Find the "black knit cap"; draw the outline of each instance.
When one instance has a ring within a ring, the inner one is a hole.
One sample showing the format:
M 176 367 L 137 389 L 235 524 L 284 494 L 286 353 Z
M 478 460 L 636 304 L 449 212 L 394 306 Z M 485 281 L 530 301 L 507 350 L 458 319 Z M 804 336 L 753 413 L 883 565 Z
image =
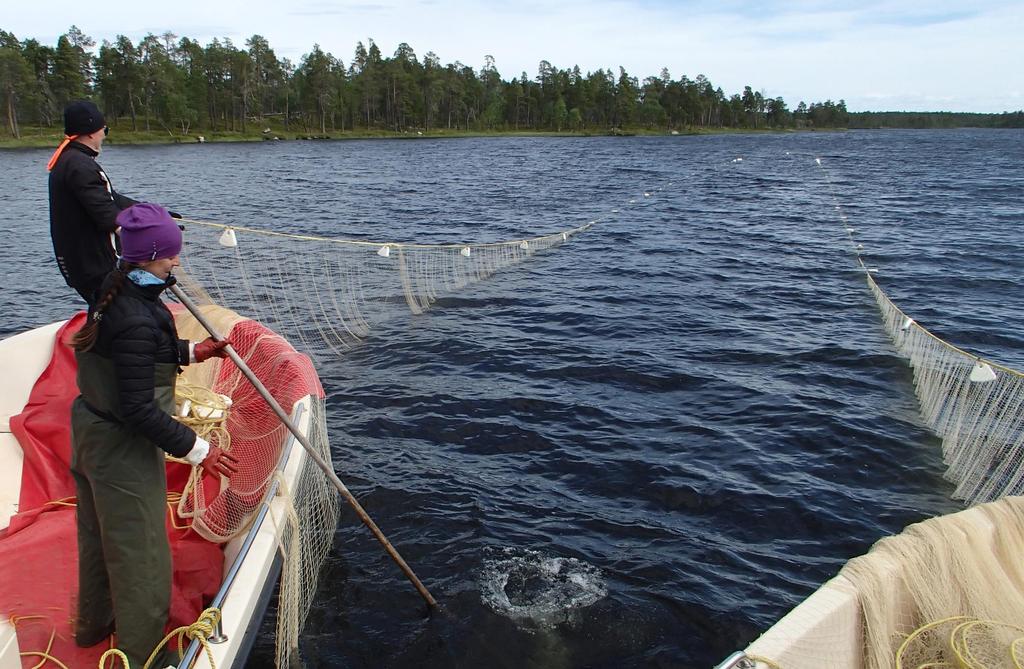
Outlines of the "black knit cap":
M 68 104 L 64 111 L 65 135 L 85 135 L 90 134 L 106 126 L 104 117 L 98 108 L 93 102 L 86 100 L 77 100 Z

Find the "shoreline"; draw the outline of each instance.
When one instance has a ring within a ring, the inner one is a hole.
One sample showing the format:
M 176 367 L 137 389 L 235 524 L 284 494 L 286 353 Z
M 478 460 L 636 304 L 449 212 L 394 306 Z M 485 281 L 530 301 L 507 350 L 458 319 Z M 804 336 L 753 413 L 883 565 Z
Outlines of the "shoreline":
M 164 132 L 152 131 L 121 132 L 113 126 L 105 142 L 106 146 L 161 145 L 188 144 L 209 144 L 274 141 L 340 141 L 370 139 L 410 140 L 489 137 L 580 137 L 687 136 L 729 134 L 774 134 L 778 133 L 844 131 L 845 128 L 796 129 L 792 128 L 690 128 L 679 130 L 652 130 L 640 128 L 622 130 L 614 129 L 601 132 L 587 131 L 526 131 L 506 130 L 484 131 L 442 130 L 418 131 L 333 131 L 326 134 L 271 130 L 270 132 L 218 132 L 190 133 L 186 135 L 169 135 Z M 0 150 L 56 148 L 64 138 L 59 129 L 30 128 L 23 132 L 21 138 L 0 137 Z
M 343 141 L 380 139 L 403 140 L 527 137 L 573 137 L 577 138 L 694 136 L 759 134 L 782 134 L 828 132 L 904 130 L 952 130 L 973 128 L 973 126 L 944 128 L 859 127 L 745 128 L 724 127 L 710 128 L 705 127 L 670 130 L 639 128 L 590 131 L 499 130 L 487 131 L 437 129 L 426 131 L 419 130 L 401 131 L 374 130 L 334 131 L 322 134 L 274 130 L 255 132 L 224 131 L 170 135 L 163 131 L 121 131 L 113 125 L 105 146 L 129 146 L 199 144 L 248 143 L 270 141 Z M 6 136 L 0 137 L 0 151 L 45 148 L 55 149 L 64 138 L 59 129 L 33 127 L 25 130 L 20 138 Z M 997 131 L 1005 128 L 990 128 Z

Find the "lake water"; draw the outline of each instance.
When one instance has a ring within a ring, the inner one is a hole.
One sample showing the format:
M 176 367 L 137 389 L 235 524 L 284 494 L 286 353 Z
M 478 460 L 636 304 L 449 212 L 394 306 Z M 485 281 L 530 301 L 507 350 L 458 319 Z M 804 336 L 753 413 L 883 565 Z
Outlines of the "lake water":
M 925 517 L 958 509 L 944 478 L 938 440 L 920 422 L 909 368 L 890 346 L 838 215 L 845 213 L 879 282 L 905 311 L 942 338 L 1010 367 L 1024 368 L 1024 131 L 964 131 L 818 133 L 640 138 L 504 138 L 109 147 L 99 159 L 124 194 L 165 204 L 191 218 L 280 230 L 401 242 L 490 242 L 542 235 L 603 219 L 570 242 L 440 301 L 429 313 L 389 319 L 346 356 L 317 362 L 327 396 L 336 469 L 445 609 L 427 618 L 419 596 L 347 509 L 301 643 L 307 666 L 401 667 L 708 667 L 747 643 L 875 540 Z M 45 151 L 0 152 L 3 250 L 0 331 L 7 334 L 66 317 L 79 306 L 52 261 L 47 222 Z M 250 666 L 272 666 L 273 628 L 267 623 Z

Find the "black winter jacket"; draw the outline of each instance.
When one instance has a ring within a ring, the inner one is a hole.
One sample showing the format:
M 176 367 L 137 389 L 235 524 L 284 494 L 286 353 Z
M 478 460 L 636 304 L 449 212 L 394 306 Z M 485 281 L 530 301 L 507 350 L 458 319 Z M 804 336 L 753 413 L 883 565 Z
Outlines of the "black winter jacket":
M 155 444 L 175 457 L 184 457 L 193 447 L 196 435 L 193 430 L 177 421 L 159 407 L 154 399 L 154 364 L 159 363 L 189 364 L 189 343 L 178 338 L 172 315 L 160 299 L 160 294 L 170 283 L 152 286 L 139 286 L 126 277 L 119 293 L 101 317 L 96 342 L 91 351 L 113 361 L 120 416 L 127 425 Z
M 119 212 L 136 203 L 136 201 L 116 193 L 102 168 L 94 159 L 99 154 L 80 142 L 71 142 L 64 149 L 49 175 L 50 228 L 56 260 L 67 284 L 85 295 L 90 295 L 98 290 L 106 274 L 113 269 L 115 261 L 115 240 L 113 234 L 117 226 L 116 217 Z

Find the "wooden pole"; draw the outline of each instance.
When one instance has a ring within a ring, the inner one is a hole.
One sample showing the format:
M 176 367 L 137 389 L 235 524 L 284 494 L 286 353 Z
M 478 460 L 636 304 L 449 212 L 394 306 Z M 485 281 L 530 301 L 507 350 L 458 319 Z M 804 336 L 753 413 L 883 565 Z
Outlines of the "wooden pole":
M 431 608 L 437 608 L 437 602 L 375 523 L 336 474 L 333 469 L 313 447 L 304 434 L 300 432 L 280 405 L 242 359 L 230 344 L 224 348 L 230 358 L 268 404 L 282 422 L 330 480 L 338 491 L 352 507 L 361 520 L 370 530 Z M 176 284 L 170 287 L 172 292 L 217 342 L 223 339 L 187 295 Z

